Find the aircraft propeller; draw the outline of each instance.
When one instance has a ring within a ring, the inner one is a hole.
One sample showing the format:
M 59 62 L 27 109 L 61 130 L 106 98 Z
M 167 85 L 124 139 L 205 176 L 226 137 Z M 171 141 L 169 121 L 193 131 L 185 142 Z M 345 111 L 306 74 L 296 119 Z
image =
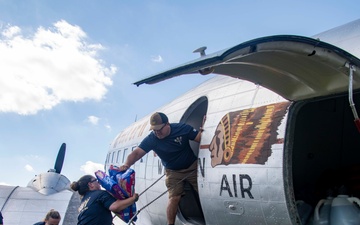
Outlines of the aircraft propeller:
M 63 164 L 66 150 L 66 145 L 67 144 L 63 143 L 60 148 L 57 156 L 56 161 L 54 166 L 55 172 L 60 174 L 60 173 L 62 169 Z

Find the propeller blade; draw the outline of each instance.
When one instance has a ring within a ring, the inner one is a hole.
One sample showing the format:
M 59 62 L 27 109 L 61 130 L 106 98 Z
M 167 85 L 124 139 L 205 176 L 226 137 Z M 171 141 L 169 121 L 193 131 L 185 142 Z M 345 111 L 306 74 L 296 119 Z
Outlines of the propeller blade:
M 62 169 L 63 164 L 66 150 L 66 145 L 67 144 L 63 143 L 60 148 L 57 156 L 54 168 L 56 172 L 57 173 L 61 174 L 60 173 Z

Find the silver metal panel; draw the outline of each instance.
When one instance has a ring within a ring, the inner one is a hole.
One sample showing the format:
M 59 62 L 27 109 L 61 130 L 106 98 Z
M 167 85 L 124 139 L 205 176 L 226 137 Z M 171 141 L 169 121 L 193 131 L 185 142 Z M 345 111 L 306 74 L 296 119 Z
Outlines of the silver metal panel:
M 205 213 L 206 224 L 291 224 L 290 219 L 287 213 L 287 209 L 284 188 L 282 166 L 283 157 L 282 152 L 283 144 L 274 144 L 271 148 L 272 152 L 270 157 L 264 165 L 240 164 L 212 167 L 209 162 L 211 157 L 208 149 L 200 150 L 199 158 L 205 158 L 205 177 L 198 176 L 200 199 Z M 229 79 L 235 87 L 230 87 L 237 97 L 235 102 L 233 97 L 229 95 L 222 95 L 220 103 L 216 103 L 216 95 L 212 96 L 212 92 L 208 91 L 209 107 L 207 117 L 213 120 L 206 124 L 216 125 L 222 118 L 226 112 L 247 108 L 259 107 L 266 104 L 285 101 L 278 95 L 268 90 L 244 81 L 234 80 L 229 78 L 220 81 L 220 77 L 214 78 L 219 83 L 225 82 Z M 245 192 L 245 197 L 241 196 L 239 184 L 239 174 L 246 174 L 250 176 L 252 180 L 252 200 Z M 220 190 L 221 179 L 226 174 L 232 196 L 224 191 L 219 196 Z M 286 115 L 280 124 L 277 137 L 280 139 L 284 137 L 285 131 Z M 215 132 L 216 126 L 206 127 L 207 135 L 202 135 L 206 137 Z M 240 91 L 245 87 L 249 91 L 249 95 Z M 224 84 L 224 90 L 219 88 L 218 92 L 222 93 L 226 92 Z M 211 141 L 204 138 L 203 143 L 210 143 Z M 237 197 L 233 192 L 236 185 L 237 193 Z M 233 91 L 238 87 L 239 92 Z M 238 99 L 239 95 L 243 98 Z M 248 103 L 243 106 L 242 103 Z M 235 174 L 235 182 L 233 177 Z
M 322 41 L 327 42 L 340 48 L 346 51 L 359 58 L 360 54 L 360 45 L 355 43 L 358 43 L 360 39 L 360 19 L 353 21 L 342 26 L 336 27 L 327 31 L 318 34 L 313 36 L 313 37 Z
M 2 212 L 2 208 L 3 209 L 6 202 L 11 195 L 13 191 L 14 192 L 16 188 L 20 187 L 18 186 L 8 186 L 0 185 L 0 209 Z
M 54 172 L 46 172 L 48 173 L 43 173 L 38 175 L 34 178 L 28 183 L 28 187 L 30 187 L 42 194 L 47 195 L 53 194 L 69 188 L 70 182 L 65 176 Z

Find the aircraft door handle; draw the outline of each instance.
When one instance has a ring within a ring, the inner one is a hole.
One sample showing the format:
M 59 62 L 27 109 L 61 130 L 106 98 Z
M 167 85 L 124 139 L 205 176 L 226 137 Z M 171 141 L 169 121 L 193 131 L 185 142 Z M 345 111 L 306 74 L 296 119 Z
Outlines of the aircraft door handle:
M 242 215 L 244 212 L 244 208 L 242 204 L 238 202 L 234 201 L 225 201 L 224 204 L 227 209 L 228 209 L 228 213 L 236 215 Z
M 232 210 L 236 210 L 236 206 L 234 205 L 229 205 L 228 208 Z

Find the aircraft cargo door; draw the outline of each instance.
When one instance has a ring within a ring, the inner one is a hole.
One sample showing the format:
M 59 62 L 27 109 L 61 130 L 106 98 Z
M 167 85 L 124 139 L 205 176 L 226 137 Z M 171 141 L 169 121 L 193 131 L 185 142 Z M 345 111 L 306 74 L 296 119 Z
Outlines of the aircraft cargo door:
M 185 188 L 185 195 L 181 199 L 179 206 L 180 213 L 178 213 L 178 217 L 182 220 L 188 224 L 205 224 L 204 216 L 203 214 L 201 205 L 198 193 L 194 190 L 190 184 L 186 183 Z M 202 126 L 203 122 L 204 116 L 206 116 L 208 105 L 208 101 L 207 97 L 201 97 L 195 101 L 192 105 L 190 105 L 179 122 L 188 124 L 197 129 Z M 200 143 L 195 142 L 191 141 L 190 145 L 196 156 L 198 156 Z

